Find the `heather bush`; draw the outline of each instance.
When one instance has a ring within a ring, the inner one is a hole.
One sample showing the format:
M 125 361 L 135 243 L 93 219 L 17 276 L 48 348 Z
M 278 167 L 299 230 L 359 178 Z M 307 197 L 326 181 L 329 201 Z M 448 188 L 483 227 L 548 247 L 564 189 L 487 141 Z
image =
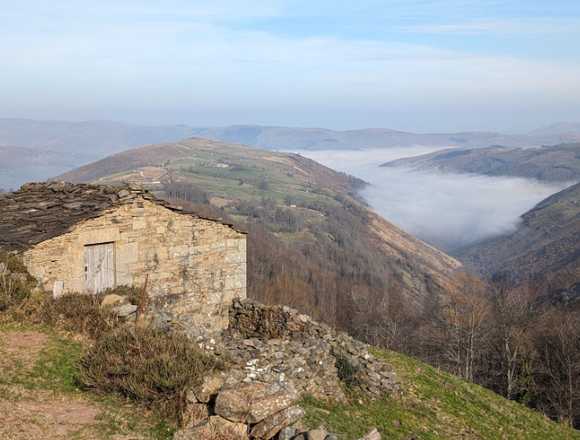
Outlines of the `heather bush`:
M 82 386 L 100 393 L 113 393 L 144 404 L 156 410 L 164 417 L 179 423 L 186 389 L 199 383 L 204 375 L 222 366 L 213 358 L 203 353 L 184 335 L 177 333 L 168 333 L 149 328 L 122 327 L 99 338 L 82 358 L 79 379 Z

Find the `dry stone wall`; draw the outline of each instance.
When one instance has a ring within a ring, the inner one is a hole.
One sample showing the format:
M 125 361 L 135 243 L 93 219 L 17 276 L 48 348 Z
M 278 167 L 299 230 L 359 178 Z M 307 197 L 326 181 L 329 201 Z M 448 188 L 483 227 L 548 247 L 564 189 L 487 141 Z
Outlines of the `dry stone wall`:
M 182 322 L 184 326 L 206 332 L 227 328 L 229 306 L 234 298 L 246 298 L 246 236 L 230 227 L 216 222 L 173 211 L 142 197 L 136 197 L 133 201 L 107 210 L 99 216 L 79 223 L 66 233 L 37 244 L 23 253 L 23 260 L 32 275 L 42 282 L 44 288 L 57 294 L 69 292 L 83 292 L 85 288 L 84 252 L 87 245 L 106 243 L 114 243 L 115 285 L 147 286 L 147 290 L 154 303 L 169 314 L 172 319 Z
M 187 393 L 183 427 L 175 436 L 176 440 L 191 440 L 211 437 L 217 433 L 226 438 L 234 440 L 263 439 L 290 440 L 306 440 L 310 439 L 337 440 L 336 436 L 320 428 L 309 431 L 304 429 L 300 420 L 305 413 L 299 406 L 300 398 L 306 395 L 332 400 L 346 399 L 345 390 L 349 386 L 362 392 L 371 398 L 379 398 L 397 393 L 399 388 L 397 379 L 389 364 L 373 356 L 369 351 L 369 346 L 287 307 L 265 305 L 249 300 L 235 300 L 230 310 L 230 328 L 220 334 L 205 335 L 193 334 L 200 347 L 226 360 L 227 370 L 207 376 L 197 387 Z M 381 440 L 379 432 L 373 429 L 364 439 Z
M 234 301 L 231 307 L 229 329 L 221 335 L 199 336 L 195 338 L 203 349 L 227 356 L 234 364 L 229 373 L 229 382 L 290 382 L 302 394 L 309 394 L 319 398 L 338 400 L 345 399 L 344 390 L 346 385 L 356 388 L 371 396 L 378 397 L 398 392 L 399 387 L 396 375 L 389 364 L 376 357 L 369 351 L 370 346 L 328 326 L 317 322 L 293 309 L 283 306 L 269 306 L 248 299 Z

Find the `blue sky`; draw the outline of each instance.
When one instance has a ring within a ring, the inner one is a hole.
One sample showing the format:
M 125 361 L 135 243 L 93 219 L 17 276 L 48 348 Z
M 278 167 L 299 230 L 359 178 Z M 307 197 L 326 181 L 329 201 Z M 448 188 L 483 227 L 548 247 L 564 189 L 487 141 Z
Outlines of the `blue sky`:
M 251 123 L 339 128 L 384 127 L 418 131 L 487 130 L 523 131 L 558 121 L 580 121 L 580 0 L 439 0 L 407 0 L 311 1 L 299 0 L 239 1 L 227 0 L 199 1 L 71 0 L 39 1 L 22 0 L 3 5 L 0 11 L 0 52 L 4 61 L 0 74 L 0 116 L 51 119 L 107 119 L 156 124 L 183 123 L 200 126 Z

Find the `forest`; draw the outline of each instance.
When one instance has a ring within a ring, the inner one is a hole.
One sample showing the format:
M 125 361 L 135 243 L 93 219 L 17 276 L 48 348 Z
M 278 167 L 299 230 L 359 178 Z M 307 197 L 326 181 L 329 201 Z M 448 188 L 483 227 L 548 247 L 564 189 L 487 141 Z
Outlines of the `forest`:
M 436 367 L 488 388 L 507 398 L 523 403 L 542 412 L 551 418 L 580 428 L 580 302 L 559 300 L 558 295 L 546 296 L 544 292 L 555 292 L 572 283 L 575 277 L 560 273 L 552 279 L 537 279 L 515 285 L 507 280 L 482 281 L 466 273 L 457 273 L 460 288 L 442 295 L 435 292 L 427 299 L 426 305 L 419 310 L 398 292 L 397 282 L 389 282 L 395 274 L 375 266 L 379 260 L 372 245 L 357 240 L 356 229 L 364 227 L 365 215 L 357 205 L 346 203 L 347 210 L 316 206 L 328 212 L 328 221 L 317 224 L 311 233 L 332 239 L 309 241 L 284 241 L 275 234 L 280 231 L 300 229 L 303 221 L 298 214 L 283 209 L 263 200 L 260 206 L 241 203 L 238 208 L 249 219 L 241 226 L 248 231 L 248 291 L 250 296 L 265 303 L 289 305 L 307 313 L 319 320 L 335 326 L 371 344 L 412 355 Z M 227 212 L 206 203 L 207 198 L 197 190 L 180 186 L 166 188 L 166 193 L 193 211 L 209 217 L 228 218 Z

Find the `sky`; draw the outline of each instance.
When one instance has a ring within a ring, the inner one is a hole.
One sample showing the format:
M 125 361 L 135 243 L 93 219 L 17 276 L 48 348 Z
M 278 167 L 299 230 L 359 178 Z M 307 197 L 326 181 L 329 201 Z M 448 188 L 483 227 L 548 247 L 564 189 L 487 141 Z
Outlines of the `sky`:
M 244 124 L 327 127 L 337 129 L 380 127 L 419 131 L 499 130 L 519 133 L 559 121 L 580 121 L 580 1 L 576 0 L 316 0 L 210 0 L 138 0 L 25 0 L 5 1 L 0 9 L 0 51 L 3 61 L 0 71 L 0 117 L 77 120 L 100 119 L 149 124 L 186 124 L 196 126 Z

